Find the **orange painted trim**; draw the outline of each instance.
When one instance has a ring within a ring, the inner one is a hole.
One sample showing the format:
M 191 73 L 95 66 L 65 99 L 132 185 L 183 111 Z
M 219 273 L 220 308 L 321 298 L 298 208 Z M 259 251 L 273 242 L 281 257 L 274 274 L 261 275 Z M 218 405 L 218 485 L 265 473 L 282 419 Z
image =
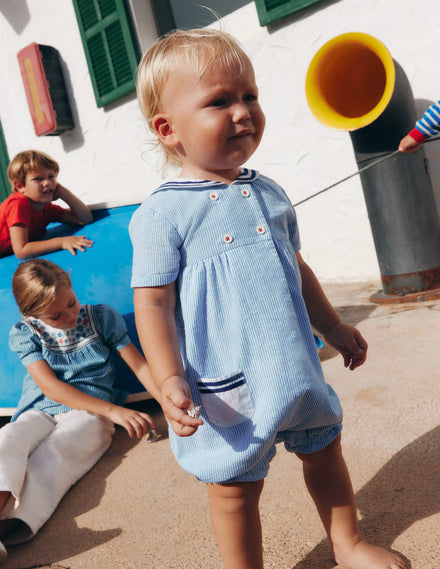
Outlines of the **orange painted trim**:
M 56 117 L 49 91 L 48 84 L 43 64 L 41 53 L 38 44 L 34 42 L 19 51 L 17 55 L 28 104 L 35 132 L 37 136 L 45 135 L 55 131 L 57 127 Z

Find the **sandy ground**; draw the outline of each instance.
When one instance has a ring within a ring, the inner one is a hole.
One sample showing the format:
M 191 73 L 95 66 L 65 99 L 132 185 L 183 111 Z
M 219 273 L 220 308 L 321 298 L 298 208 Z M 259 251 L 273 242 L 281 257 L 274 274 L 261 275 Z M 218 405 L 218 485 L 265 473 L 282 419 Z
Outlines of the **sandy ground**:
M 399 551 L 410 560 L 413 569 L 438 569 L 440 565 L 440 455 L 439 396 L 440 358 L 438 346 L 440 335 L 440 301 L 392 305 L 375 305 L 368 298 L 380 288 L 379 282 L 360 285 L 331 285 L 324 288 L 344 320 L 357 325 L 369 342 L 369 359 L 363 367 L 353 372 L 344 369 L 341 358 L 327 346 L 321 353 L 325 375 L 340 396 L 345 413 L 343 437 L 344 453 L 352 476 L 363 532 L 374 543 Z M 179 468 L 172 455 L 166 435 L 166 425 L 158 405 L 151 401 L 143 404 L 165 436 L 160 442 L 131 441 L 123 430 L 118 428 L 112 446 L 96 467 L 75 485 L 64 498 L 51 519 L 30 543 L 9 548 L 9 557 L 1 569 L 184 569 L 221 569 L 221 563 L 211 530 L 206 488 Z M 280 447 L 266 482 L 261 503 L 266 569 L 329 569 L 334 567 L 328 544 L 313 505 L 305 489 L 299 461 Z

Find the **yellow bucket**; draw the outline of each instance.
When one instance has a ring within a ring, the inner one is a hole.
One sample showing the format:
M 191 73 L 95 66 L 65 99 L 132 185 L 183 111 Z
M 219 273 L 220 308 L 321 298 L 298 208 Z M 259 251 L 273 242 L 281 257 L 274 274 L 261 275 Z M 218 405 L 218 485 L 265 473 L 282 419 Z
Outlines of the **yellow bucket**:
M 395 68 L 393 60 L 388 50 L 379 40 L 368 34 L 354 32 L 340 35 L 323 45 L 315 55 L 309 66 L 306 78 L 306 95 L 309 106 L 314 116 L 323 124 L 336 129 L 350 131 L 362 128 L 372 123 L 386 108 L 393 94 L 395 82 Z

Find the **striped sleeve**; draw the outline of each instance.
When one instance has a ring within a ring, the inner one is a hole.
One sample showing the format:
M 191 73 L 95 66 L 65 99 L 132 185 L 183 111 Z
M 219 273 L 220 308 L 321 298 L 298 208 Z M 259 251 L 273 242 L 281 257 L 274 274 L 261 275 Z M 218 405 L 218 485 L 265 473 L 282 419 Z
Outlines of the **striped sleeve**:
M 169 284 L 177 279 L 180 268 L 180 248 L 182 241 L 175 227 L 163 214 L 152 209 L 144 203 L 133 215 L 129 225 L 129 232 L 133 247 L 133 260 L 131 285 L 133 288 L 140 287 L 154 287 Z
M 434 136 L 439 133 L 440 129 L 440 101 L 439 101 L 428 108 L 422 118 L 416 123 L 415 129 L 425 137 L 421 140 Z M 416 138 L 416 140 L 420 141 L 420 138 Z M 410 135 L 414 137 L 411 131 Z
M 103 340 L 108 346 L 118 351 L 122 349 L 131 343 L 123 317 L 113 308 L 104 304 L 98 304 L 93 307 L 94 311 Z
M 25 367 L 37 361 L 44 359 L 40 340 L 37 334 L 24 322 L 20 321 L 12 327 L 9 336 L 9 346 L 12 351 L 16 352 Z

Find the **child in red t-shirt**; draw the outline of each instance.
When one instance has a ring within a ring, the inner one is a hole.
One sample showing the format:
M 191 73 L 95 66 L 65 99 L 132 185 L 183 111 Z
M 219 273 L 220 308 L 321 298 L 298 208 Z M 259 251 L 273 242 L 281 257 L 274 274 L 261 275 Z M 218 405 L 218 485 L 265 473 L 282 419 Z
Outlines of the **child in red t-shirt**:
M 47 155 L 41 152 L 30 150 L 17 154 L 8 167 L 8 177 L 12 187 L 12 194 L 0 204 L 0 258 L 13 253 L 20 259 L 39 255 L 61 249 L 69 250 L 75 256 L 76 250 L 85 251 L 85 247 L 91 247 L 93 242 L 84 235 L 63 236 L 45 240 L 39 240 L 46 234 L 46 228 L 49 223 L 57 221 L 70 224 L 83 225 L 91 222 L 93 218 L 91 211 L 83 202 L 57 181 L 59 166 L 57 162 Z M 61 198 L 71 209 L 64 209 L 51 202 Z

